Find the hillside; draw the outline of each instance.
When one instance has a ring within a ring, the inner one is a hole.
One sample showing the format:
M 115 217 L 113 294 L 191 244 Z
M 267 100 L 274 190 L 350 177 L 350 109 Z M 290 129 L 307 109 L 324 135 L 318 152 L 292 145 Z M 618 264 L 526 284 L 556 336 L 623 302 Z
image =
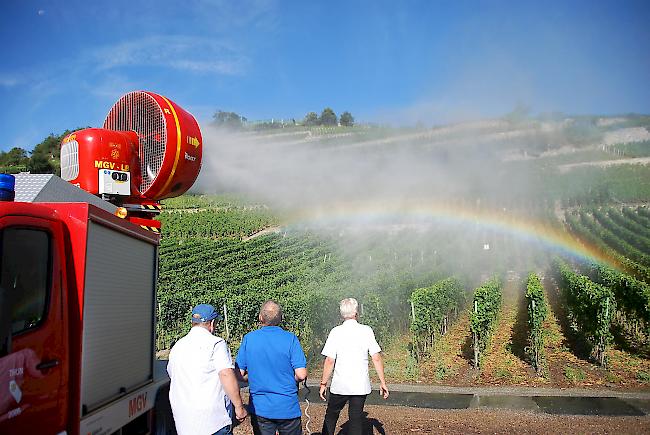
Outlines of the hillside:
M 471 122 L 426 129 L 418 128 L 395 128 L 359 125 L 352 127 L 306 127 L 294 126 L 266 131 L 234 131 L 207 129 L 204 134 L 206 143 L 204 169 L 196 187 L 197 192 L 235 191 L 253 196 L 270 205 L 290 208 L 307 206 L 328 207 L 330 203 L 351 202 L 384 202 L 404 199 L 418 201 L 463 199 L 468 202 L 497 205 L 560 201 L 563 207 L 591 203 L 650 201 L 650 168 L 646 159 L 650 156 L 650 116 L 605 118 L 590 117 L 550 120 L 530 119 L 512 120 L 502 119 Z
M 330 328 L 338 323 L 337 304 L 344 297 L 356 297 L 362 305 L 361 321 L 372 326 L 385 351 L 387 374 L 393 381 L 461 385 L 575 386 L 644 389 L 650 387 L 650 287 L 650 211 L 650 167 L 645 162 L 650 153 L 648 118 L 618 117 L 556 120 L 484 121 L 427 129 L 393 129 L 385 127 L 298 127 L 251 132 L 207 130 L 204 166 L 196 194 L 164 201 L 158 308 L 158 350 L 168 349 L 187 329 L 186 315 L 195 303 L 210 302 L 228 314 L 220 329 L 235 352 L 243 335 L 257 326 L 257 309 L 266 298 L 277 299 L 285 309 L 285 327 L 297 333 L 313 367 L 320 365 L 319 352 Z M 526 297 L 526 278 L 531 271 L 542 278 L 537 298 L 549 307 L 542 314 Z M 596 327 L 581 310 L 586 301 L 605 301 L 588 309 L 604 310 Z M 537 341 L 539 360 L 530 359 L 532 334 L 542 338 Z M 593 264 L 605 271 L 594 276 Z M 476 324 L 478 316 L 490 322 Z M 532 315 L 540 319 L 533 328 Z

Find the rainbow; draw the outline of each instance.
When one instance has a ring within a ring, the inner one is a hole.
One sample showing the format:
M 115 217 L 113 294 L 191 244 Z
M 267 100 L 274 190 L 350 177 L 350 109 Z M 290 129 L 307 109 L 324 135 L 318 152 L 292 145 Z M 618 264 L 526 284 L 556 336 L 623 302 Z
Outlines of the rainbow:
M 447 223 L 462 225 L 467 225 L 511 235 L 521 240 L 533 243 L 539 243 L 551 250 L 579 259 L 603 263 L 620 270 L 620 265 L 594 245 L 578 239 L 562 227 L 528 217 L 506 209 L 491 209 L 479 207 L 470 207 L 466 205 L 425 201 L 410 202 L 376 203 L 370 202 L 342 203 L 328 204 L 328 206 L 303 210 L 295 214 L 290 225 L 334 225 L 352 221 L 363 222 L 370 222 L 388 219 L 412 218 L 427 220 L 437 220 Z

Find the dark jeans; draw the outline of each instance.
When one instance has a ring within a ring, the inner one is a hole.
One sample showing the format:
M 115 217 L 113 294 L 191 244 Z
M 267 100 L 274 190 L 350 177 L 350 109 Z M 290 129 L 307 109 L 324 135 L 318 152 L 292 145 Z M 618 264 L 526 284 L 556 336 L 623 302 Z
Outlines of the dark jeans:
M 322 431 L 322 435 L 334 435 L 336 431 L 337 423 L 341 411 L 347 402 L 349 402 L 348 414 L 349 418 L 349 424 L 348 435 L 361 435 L 363 424 L 362 418 L 363 414 L 363 409 L 367 395 L 339 395 L 330 392 Z
M 301 417 L 290 419 L 271 419 L 260 416 L 251 415 L 251 424 L 255 435 L 276 435 L 276 429 L 279 435 L 302 435 Z
M 232 426 L 230 425 L 224 427 L 219 430 L 214 434 L 212 435 L 230 435 L 233 433 L 232 430 Z

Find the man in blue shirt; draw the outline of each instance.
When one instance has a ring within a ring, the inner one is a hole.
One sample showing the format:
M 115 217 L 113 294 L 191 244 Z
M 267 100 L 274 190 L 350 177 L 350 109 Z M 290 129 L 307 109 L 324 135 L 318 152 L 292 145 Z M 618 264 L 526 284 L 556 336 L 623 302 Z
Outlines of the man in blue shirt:
M 259 316 L 261 328 L 245 335 L 241 343 L 236 359 L 236 363 L 243 377 L 248 379 L 250 396 L 249 410 L 251 414 L 251 424 L 256 435 L 275 435 L 277 430 L 280 435 L 302 435 L 301 414 L 297 393 L 298 389 L 297 383 L 307 378 L 306 359 L 298 339 L 293 333 L 284 330 L 278 326 L 282 320 L 282 310 L 278 304 L 269 300 L 262 305 Z

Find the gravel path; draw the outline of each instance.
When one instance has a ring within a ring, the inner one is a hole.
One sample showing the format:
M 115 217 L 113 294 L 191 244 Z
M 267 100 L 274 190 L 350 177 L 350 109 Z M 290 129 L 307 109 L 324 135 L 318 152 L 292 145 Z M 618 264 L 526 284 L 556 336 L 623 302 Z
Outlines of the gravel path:
M 631 434 L 650 433 L 650 417 L 605 417 L 583 416 L 559 416 L 528 412 L 477 409 L 463 410 L 435 410 L 388 406 L 366 405 L 365 410 L 367 414 L 365 428 L 365 434 L 421 434 L 436 433 L 455 434 L 508 433 L 543 434 L 561 433 L 598 434 Z M 326 406 L 312 404 L 308 411 L 311 417 L 310 428 L 313 434 L 320 433 Z M 344 409 L 339 419 L 339 434 L 346 434 L 347 410 Z M 237 435 L 252 434 L 251 424 L 247 421 L 233 432 Z M 308 420 L 303 412 L 303 428 Z

